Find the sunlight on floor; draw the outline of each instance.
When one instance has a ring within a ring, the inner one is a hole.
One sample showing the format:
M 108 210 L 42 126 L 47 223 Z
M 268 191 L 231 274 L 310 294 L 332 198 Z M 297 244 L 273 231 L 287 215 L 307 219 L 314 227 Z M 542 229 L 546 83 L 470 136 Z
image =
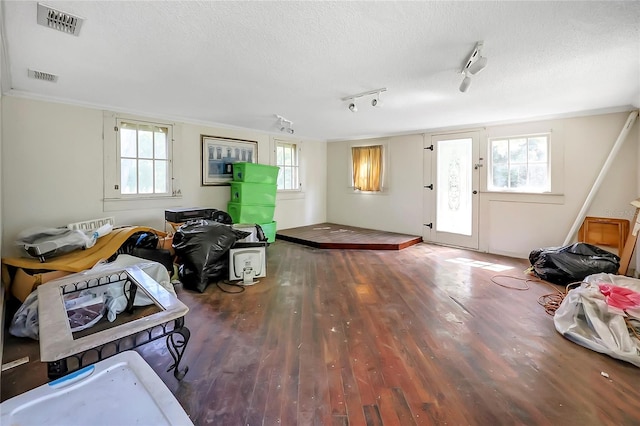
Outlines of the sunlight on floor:
M 472 259 L 464 258 L 453 258 L 451 259 L 447 259 L 448 262 L 463 264 L 473 267 L 477 267 L 497 272 L 502 272 L 514 268 L 510 266 L 493 263 L 478 261 Z

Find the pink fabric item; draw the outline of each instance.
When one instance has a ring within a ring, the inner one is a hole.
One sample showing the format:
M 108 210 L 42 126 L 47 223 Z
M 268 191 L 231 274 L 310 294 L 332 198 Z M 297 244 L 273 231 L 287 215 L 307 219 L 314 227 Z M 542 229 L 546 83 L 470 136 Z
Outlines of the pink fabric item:
M 599 291 L 603 294 L 608 305 L 624 310 L 632 308 L 636 308 L 640 307 L 640 293 L 634 291 L 627 288 L 608 284 L 599 284 Z

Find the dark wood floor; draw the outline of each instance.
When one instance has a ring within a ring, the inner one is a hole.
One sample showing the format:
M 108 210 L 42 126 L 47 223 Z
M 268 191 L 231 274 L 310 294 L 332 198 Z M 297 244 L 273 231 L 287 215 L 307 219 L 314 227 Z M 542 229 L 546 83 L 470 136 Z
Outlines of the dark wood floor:
M 400 250 L 415 244 L 422 242 L 422 237 L 355 227 L 328 223 L 323 223 L 315 225 L 279 230 L 276 235 L 278 239 L 284 240 L 322 249 L 350 249 L 373 250 Z
M 179 296 L 191 309 L 185 320 L 193 335 L 184 358 L 190 369 L 182 383 L 165 371 L 171 359 L 162 343 L 152 343 L 138 350 L 176 396 L 196 425 L 640 425 L 640 368 L 591 351 L 566 340 L 555 331 L 552 320 L 537 303 L 538 297 L 551 291 L 548 287 L 533 283 L 529 291 L 510 290 L 490 283 L 496 273 L 475 260 L 515 267 L 500 273 L 523 277 L 526 261 L 422 244 L 399 251 L 320 250 L 278 240 L 267 249 L 269 276 L 240 294 L 225 294 L 212 285 L 202 294 L 178 289 Z M 37 362 L 37 343 L 8 337 L 4 362 L 35 351 L 35 361 L 2 373 L 2 400 L 46 381 L 44 365 Z

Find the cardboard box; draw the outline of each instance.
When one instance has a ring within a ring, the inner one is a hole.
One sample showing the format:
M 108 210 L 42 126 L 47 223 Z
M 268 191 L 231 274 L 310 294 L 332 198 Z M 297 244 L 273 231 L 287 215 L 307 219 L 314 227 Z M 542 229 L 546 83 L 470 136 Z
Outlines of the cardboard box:
M 169 250 L 171 255 L 171 256 L 175 256 L 175 251 L 172 246 L 173 240 L 173 235 L 168 235 L 162 238 L 159 238 L 158 246 L 157 247 L 158 249 L 162 249 Z
M 26 299 L 26 297 L 40 285 L 49 281 L 66 276 L 71 274 L 71 272 L 61 271 L 55 271 L 30 275 L 21 268 L 17 268 L 16 272 L 11 284 L 11 292 L 16 298 L 22 302 Z

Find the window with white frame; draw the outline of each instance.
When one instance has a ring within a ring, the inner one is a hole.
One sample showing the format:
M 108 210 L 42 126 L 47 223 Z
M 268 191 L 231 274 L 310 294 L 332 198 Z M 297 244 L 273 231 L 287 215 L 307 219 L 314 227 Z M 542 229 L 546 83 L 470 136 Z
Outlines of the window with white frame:
M 172 167 L 171 162 L 173 125 L 153 123 L 125 119 L 116 120 L 119 185 L 115 184 L 115 188 L 123 197 L 143 197 L 166 196 L 172 195 Z
M 276 141 L 276 165 L 280 168 L 277 181 L 277 189 L 280 191 L 300 191 L 299 172 L 299 150 L 297 144 L 283 141 Z
M 543 193 L 551 191 L 550 155 L 549 134 L 497 138 L 489 140 L 489 157 L 488 180 L 487 188 L 489 191 L 504 192 Z

